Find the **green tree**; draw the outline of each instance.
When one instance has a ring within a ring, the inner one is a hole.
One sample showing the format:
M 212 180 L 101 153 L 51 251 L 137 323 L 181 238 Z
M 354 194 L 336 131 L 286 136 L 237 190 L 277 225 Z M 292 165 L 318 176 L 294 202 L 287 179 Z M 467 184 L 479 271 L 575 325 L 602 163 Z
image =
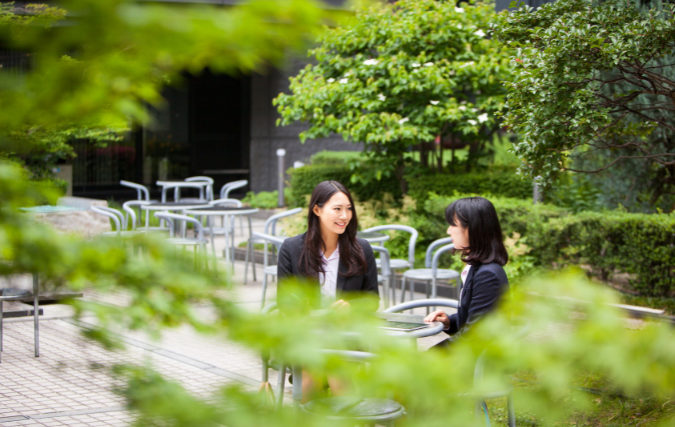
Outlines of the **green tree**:
M 358 13 L 354 25 L 328 29 L 319 40 L 319 46 L 309 52 L 316 61 L 290 80 L 291 94 L 282 94 L 275 100 L 282 117 L 277 124 L 286 125 L 299 120 L 310 123 L 310 128 L 300 135 L 302 141 L 338 133 L 346 140 L 365 143 L 368 153 L 379 161 L 372 163 L 374 175 L 396 173 L 402 180 L 403 155 L 411 146 L 420 151 L 421 165 L 440 169 L 443 161 L 440 141 L 451 147 L 471 143 L 471 154 L 477 153 L 484 144 L 488 143 L 499 126 L 497 115 L 503 108 L 505 92 L 501 82 L 510 78 L 508 51 L 499 43 L 485 36 L 496 15 L 490 3 L 479 3 L 456 7 L 455 2 L 428 0 L 402 0 L 393 4 L 377 5 Z
M 675 23 L 672 5 L 646 10 L 636 3 L 610 0 L 598 3 L 591 0 L 561 0 L 544 6 L 535 11 L 526 7 L 502 16 L 494 28 L 494 35 L 516 51 L 512 58 L 516 78 L 508 84 L 509 90 L 505 122 L 521 139 L 515 146 L 515 152 L 523 161 L 521 173 L 534 177 L 540 176 L 545 184 L 551 184 L 562 171 L 598 172 L 611 167 L 624 159 L 643 159 L 652 168 L 659 170 L 655 179 L 661 183 L 661 188 L 655 188 L 656 196 L 675 189 L 675 131 L 674 110 L 675 71 L 673 52 L 675 48 Z M 575 169 L 580 165 L 589 169 Z

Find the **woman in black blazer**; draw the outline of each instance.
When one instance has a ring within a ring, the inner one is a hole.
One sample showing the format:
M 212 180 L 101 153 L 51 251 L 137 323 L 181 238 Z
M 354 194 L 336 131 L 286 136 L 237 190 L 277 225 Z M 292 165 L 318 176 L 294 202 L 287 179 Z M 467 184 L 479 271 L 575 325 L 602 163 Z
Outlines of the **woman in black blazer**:
M 508 254 L 503 243 L 501 229 L 495 208 L 489 200 L 481 197 L 471 197 L 457 200 L 448 206 L 445 213 L 446 219 L 449 224 L 448 233 L 453 239 L 456 249 L 462 251 L 462 261 L 467 264 L 461 275 L 463 283 L 459 297 L 459 306 L 457 312 L 449 316 L 442 310 L 435 311 L 425 318 L 426 322 L 441 321 L 445 326 L 445 332 L 452 336 L 438 345 L 445 346 L 459 339 L 484 315 L 495 308 L 501 296 L 508 288 L 508 280 L 503 267 L 508 261 Z
M 321 294 L 322 307 L 348 307 L 354 299 L 367 300 L 374 311 L 379 306 L 379 296 L 376 264 L 372 248 L 368 242 L 356 237 L 358 222 L 353 200 L 348 190 L 338 181 L 324 181 L 316 186 L 310 199 L 307 232 L 285 240 L 280 249 L 277 269 L 279 285 L 278 294 L 283 292 L 283 280 L 292 277 L 307 279 L 314 285 L 312 289 Z
M 313 308 L 328 307 L 339 309 L 348 309 L 357 299 L 369 309 L 376 310 L 379 305 L 379 296 L 376 264 L 372 248 L 366 240 L 356 238 L 358 223 L 353 200 L 348 190 L 337 181 L 324 181 L 317 185 L 312 194 L 309 207 L 307 232 L 285 240 L 279 251 L 277 271 L 278 275 L 277 298 L 280 310 L 284 312 L 285 281 L 290 278 L 308 279 L 309 289 L 317 295 L 311 301 L 322 301 Z M 306 372 L 303 376 L 303 402 L 310 400 L 318 391 L 317 382 Z M 339 395 L 344 387 L 341 381 L 330 377 L 326 379 L 334 395 Z

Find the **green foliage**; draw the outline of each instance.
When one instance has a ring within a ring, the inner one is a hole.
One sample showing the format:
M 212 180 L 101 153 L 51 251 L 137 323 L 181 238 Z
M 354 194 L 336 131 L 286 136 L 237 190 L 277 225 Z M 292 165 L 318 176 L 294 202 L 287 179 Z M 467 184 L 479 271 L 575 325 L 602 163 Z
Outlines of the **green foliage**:
M 338 133 L 346 140 L 365 143 L 369 155 L 379 160 L 371 166 L 378 166 L 380 175 L 397 175 L 401 180 L 404 154 L 410 146 L 431 143 L 438 137 L 456 137 L 466 142 L 491 140 L 491 135 L 499 126 L 495 115 L 502 110 L 505 91 L 500 81 L 510 78 L 508 50 L 494 40 L 485 37 L 485 33 L 496 16 L 492 3 L 465 4 L 462 8 L 449 1 L 421 0 L 404 0 L 389 4 L 379 4 L 358 13 L 356 22 L 353 26 L 332 28 L 319 39 L 320 46 L 309 53 L 317 62 L 308 66 L 290 81 L 291 94 L 280 94 L 275 101 L 282 116 L 278 123 L 285 125 L 300 121 L 308 122 L 311 127 L 300 135 L 302 141 Z M 423 145 L 424 150 L 437 150 Z
M 7 48 L 30 52 L 33 59 L 30 70 L 19 78 L 7 70 L 2 70 L 0 83 L 0 132 L 5 133 L 27 127 L 88 124 L 107 126 L 112 123 L 150 120 L 144 104 L 161 104 L 160 88 L 168 82 L 179 83 L 181 72 L 200 73 L 206 66 L 215 72 L 238 73 L 256 70 L 268 63 L 279 63 L 287 49 L 298 49 L 308 40 L 320 19 L 325 16 L 312 0 L 292 0 L 277 2 L 254 0 L 235 8 L 197 7 L 169 7 L 165 5 L 119 0 L 96 1 L 86 0 L 68 0 L 58 4 L 78 20 L 52 27 L 43 22 L 53 18 L 40 18 L 28 25 L 16 20 L 3 21 L 0 27 L 0 42 Z
M 525 179 L 511 171 L 494 172 L 459 174 L 428 174 L 407 178 L 410 196 L 419 202 L 426 202 L 431 188 L 437 195 L 447 196 L 456 193 L 470 193 L 531 200 L 532 196 L 532 183 L 529 179 Z
M 244 203 L 252 207 L 264 209 L 273 209 L 278 207 L 278 196 L 279 192 L 275 190 L 270 192 L 268 191 L 264 191 L 256 193 L 252 192 L 247 192 L 246 196 L 242 199 L 242 203 Z
M 570 156 L 581 157 L 601 151 L 606 156 L 595 169 L 603 169 L 624 158 L 639 158 L 669 170 L 671 189 L 674 184 L 672 166 L 675 130 L 672 112 L 672 89 L 675 76 L 673 53 L 675 46 L 675 23 L 672 4 L 645 11 L 635 2 L 578 0 L 561 0 L 543 6 L 535 11 L 528 7 L 522 7 L 513 13 L 503 14 L 494 28 L 494 35 L 516 51 L 511 63 L 515 66 L 515 79 L 507 85 L 510 89 L 504 123 L 520 136 L 520 140 L 515 146 L 515 152 L 524 161 L 521 172 L 532 177 L 541 176 L 545 184 L 552 184 L 561 170 L 574 169 Z
M 675 221 L 675 214 L 637 214 L 618 211 L 606 211 L 604 212 L 585 212 L 552 220 L 542 227 L 540 235 L 530 237 L 537 240 L 534 246 L 540 262 L 545 265 L 589 264 L 594 274 L 603 280 L 607 280 L 620 273 L 627 274 L 630 287 L 644 296 L 675 297 Z
M 625 286 L 645 296 L 675 297 L 675 250 L 675 214 L 642 214 L 628 213 L 622 210 L 595 212 L 580 212 L 573 215 L 570 210 L 546 204 L 533 205 L 531 201 L 493 197 L 488 197 L 496 208 L 505 237 L 522 236 L 524 242 L 531 250 L 527 254 L 536 265 L 547 268 L 575 265 L 588 265 L 592 274 L 604 281 L 626 277 Z M 411 220 L 416 223 L 423 237 L 422 245 L 445 236 L 446 223 L 444 217 L 444 210 L 452 201 L 469 195 L 440 196 L 430 192 L 429 198 Z
M 367 167 L 368 162 L 362 164 L 342 165 L 309 165 L 299 168 L 289 170 L 292 200 L 296 206 L 306 206 L 308 198 L 317 184 L 326 180 L 334 180 L 342 183 L 349 189 L 353 196 L 361 200 L 381 200 L 387 193 L 397 198 L 401 198 L 401 192 L 398 180 L 393 176 L 386 177 L 382 176 L 380 180 L 375 179 L 364 182 L 352 180 L 353 173 Z
M 343 378 L 350 396 L 393 398 L 413 414 L 404 421 L 410 426 L 475 425 L 474 400 L 460 395 L 498 389 L 504 386 L 504 377 L 516 373 L 520 386 L 514 390 L 520 420 L 547 426 L 578 424 L 594 415 L 601 402 L 624 414 L 638 415 L 638 409 L 667 408 L 675 379 L 672 328 L 664 323 L 646 323 L 637 331 L 628 328 L 620 312 L 609 304 L 618 302 L 609 290 L 573 275 L 559 274 L 534 277 L 509 292 L 500 308 L 475 326 L 466 338 L 454 343 L 450 352 L 434 351 L 420 352 L 375 328 L 378 323 L 370 313 L 355 309 L 348 313 L 330 312 L 307 320 L 305 287 L 292 288 L 293 295 L 283 315 L 243 312 L 237 306 L 228 312 L 227 337 L 253 349 L 275 354 L 275 358 L 303 368 L 309 375 Z M 302 425 L 314 426 L 327 425 L 324 416 L 312 416 L 288 405 L 275 412 L 261 407 L 261 397 L 255 392 L 229 386 L 207 399 L 196 399 L 178 384 L 147 368 L 132 367 L 121 370 L 130 381 L 122 392 L 139 417 L 137 425 L 160 425 L 187 426 L 219 424 L 237 427 L 255 425 L 278 426 Z M 377 354 L 365 370 L 333 353 L 323 353 L 320 349 L 366 348 Z M 474 382 L 476 359 L 480 353 L 485 364 L 483 379 Z M 592 387 L 597 394 L 585 393 L 579 387 Z M 331 425 L 346 426 L 351 424 L 331 420 Z M 499 419 L 502 413 L 496 407 L 493 414 Z M 619 402 L 613 397 L 618 391 L 622 397 Z

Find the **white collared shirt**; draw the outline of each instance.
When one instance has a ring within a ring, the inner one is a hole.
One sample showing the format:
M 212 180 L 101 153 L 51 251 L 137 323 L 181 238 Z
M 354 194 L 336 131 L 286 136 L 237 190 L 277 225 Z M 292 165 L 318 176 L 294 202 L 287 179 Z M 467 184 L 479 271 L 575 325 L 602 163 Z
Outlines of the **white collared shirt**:
M 465 283 L 472 265 L 468 264 L 467 264 L 462 271 L 460 275 L 461 276 L 462 284 L 459 295 L 459 304 L 461 305 L 462 294 L 464 286 L 463 286 Z
M 322 253 L 322 258 L 325 274 L 319 272 L 319 279 L 321 286 L 321 294 L 324 305 L 328 305 L 336 300 L 337 286 L 337 280 L 339 265 L 339 244 L 338 246 L 328 259 Z

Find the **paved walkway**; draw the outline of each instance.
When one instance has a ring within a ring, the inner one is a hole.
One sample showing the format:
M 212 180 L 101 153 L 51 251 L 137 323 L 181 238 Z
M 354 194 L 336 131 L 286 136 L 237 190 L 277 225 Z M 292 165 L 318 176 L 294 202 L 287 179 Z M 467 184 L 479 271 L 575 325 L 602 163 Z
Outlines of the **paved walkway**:
M 114 388 L 121 385 L 109 371 L 112 366 L 118 364 L 141 364 L 151 361 L 154 367 L 164 375 L 178 381 L 191 392 L 205 399 L 223 385 L 235 383 L 257 390 L 260 383 L 261 365 L 258 355 L 242 346 L 219 337 L 200 335 L 189 327 L 167 330 L 159 341 L 154 341 L 143 334 L 127 332 L 117 337 L 126 345 L 125 351 L 108 351 L 98 344 L 84 339 L 81 333 L 87 322 L 93 322 L 94 318 L 85 318 L 82 326 L 73 321 L 70 307 L 56 304 L 43 307 L 44 313 L 40 320 L 40 358 L 35 358 L 33 352 L 33 318 L 4 319 L 4 344 L 0 369 L 0 427 L 19 426 L 127 426 L 134 420 L 134 415 L 124 408 L 124 399 L 113 392 Z M 244 307 L 256 310 L 260 307 L 262 270 L 258 269 L 258 281 L 243 285 L 243 262 L 236 261 L 233 298 Z M 83 298 L 121 305 L 125 303 L 124 295 L 102 295 L 86 291 Z M 444 337 L 438 336 L 418 341 L 421 348 L 427 348 Z M 5 312 L 27 307 L 18 303 L 5 303 Z M 276 290 L 275 283 L 271 283 L 268 292 L 268 300 L 273 300 Z M 24 282 L 29 286 L 31 278 L 13 278 L 14 285 Z M 274 385 L 277 380 L 277 373 L 270 370 L 270 380 Z M 222 237 L 215 241 L 222 256 Z M 263 221 L 256 220 L 254 228 L 262 230 Z M 244 239 L 237 236 L 237 242 Z

